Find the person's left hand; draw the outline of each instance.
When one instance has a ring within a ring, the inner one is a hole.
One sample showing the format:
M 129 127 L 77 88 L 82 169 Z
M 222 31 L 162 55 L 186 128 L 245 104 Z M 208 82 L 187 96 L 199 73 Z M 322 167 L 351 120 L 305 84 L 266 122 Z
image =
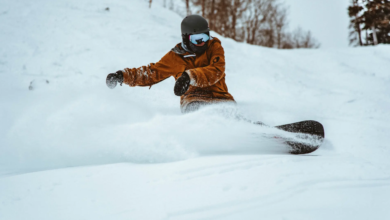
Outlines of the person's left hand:
M 175 95 L 180 96 L 181 96 L 188 90 L 190 83 L 190 79 L 189 75 L 185 72 L 182 73 L 182 74 L 177 80 L 175 84 L 174 91 Z
M 106 85 L 111 89 L 115 88 L 118 82 L 121 86 L 123 82 L 123 71 L 121 70 L 119 70 L 115 73 L 111 73 L 107 75 L 106 81 Z

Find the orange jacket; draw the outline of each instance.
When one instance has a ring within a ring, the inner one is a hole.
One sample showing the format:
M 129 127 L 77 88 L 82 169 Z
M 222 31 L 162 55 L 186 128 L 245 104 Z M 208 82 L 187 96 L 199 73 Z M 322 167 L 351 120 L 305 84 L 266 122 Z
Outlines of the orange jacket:
M 124 83 L 130 86 L 150 86 L 166 79 L 171 76 L 175 77 L 176 81 L 184 71 L 186 71 L 190 77 L 190 86 L 187 92 L 181 96 L 181 107 L 184 108 L 189 103 L 195 101 L 214 102 L 235 101 L 232 95 L 228 93 L 228 89 L 225 82 L 225 62 L 224 51 L 222 46 L 220 40 L 214 37 L 208 41 L 208 47 L 206 51 L 199 56 L 188 52 L 184 50 L 180 42 L 157 63 L 151 63 L 147 66 L 143 66 L 138 68 L 125 68 L 124 73 Z

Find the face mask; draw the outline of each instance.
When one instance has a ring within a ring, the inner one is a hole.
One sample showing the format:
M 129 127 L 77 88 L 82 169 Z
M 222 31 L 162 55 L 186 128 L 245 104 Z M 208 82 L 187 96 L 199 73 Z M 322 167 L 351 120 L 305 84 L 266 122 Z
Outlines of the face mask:
M 193 52 L 197 54 L 201 54 L 205 52 L 207 50 L 208 46 L 208 44 L 206 43 L 202 46 L 197 46 L 190 42 L 189 45 L 189 49 Z

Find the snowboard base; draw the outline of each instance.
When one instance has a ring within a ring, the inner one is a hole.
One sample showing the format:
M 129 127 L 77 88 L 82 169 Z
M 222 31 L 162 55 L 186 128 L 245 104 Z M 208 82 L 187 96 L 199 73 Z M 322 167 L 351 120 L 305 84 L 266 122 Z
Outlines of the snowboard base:
M 276 126 L 276 128 L 289 132 L 295 133 L 304 134 L 303 139 L 307 139 L 314 140 L 311 144 L 302 143 L 289 140 L 285 140 L 285 143 L 291 147 L 291 148 L 289 153 L 294 154 L 307 154 L 313 152 L 318 149 L 323 142 L 325 135 L 324 128 L 322 124 L 316 121 L 310 120 L 306 121 L 303 121 L 284 125 Z

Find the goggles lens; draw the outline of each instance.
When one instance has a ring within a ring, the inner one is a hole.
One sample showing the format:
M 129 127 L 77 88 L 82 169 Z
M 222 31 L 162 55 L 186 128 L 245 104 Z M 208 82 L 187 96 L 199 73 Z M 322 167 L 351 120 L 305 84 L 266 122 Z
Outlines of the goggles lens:
M 192 42 L 194 44 L 201 44 L 203 42 L 207 42 L 210 38 L 207 34 L 203 33 L 199 34 L 191 35 L 189 36 L 190 42 Z

